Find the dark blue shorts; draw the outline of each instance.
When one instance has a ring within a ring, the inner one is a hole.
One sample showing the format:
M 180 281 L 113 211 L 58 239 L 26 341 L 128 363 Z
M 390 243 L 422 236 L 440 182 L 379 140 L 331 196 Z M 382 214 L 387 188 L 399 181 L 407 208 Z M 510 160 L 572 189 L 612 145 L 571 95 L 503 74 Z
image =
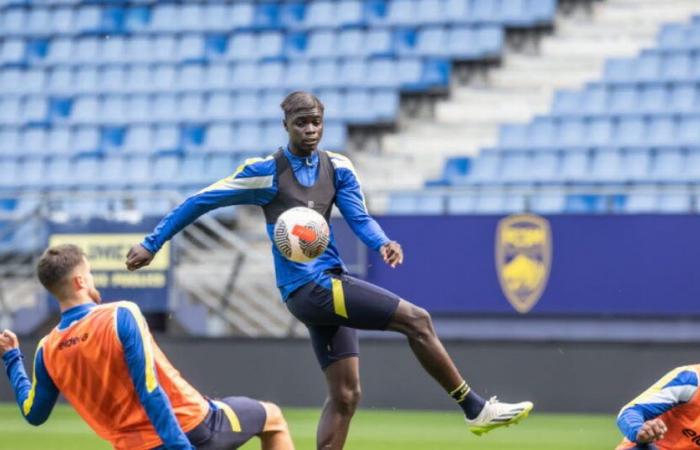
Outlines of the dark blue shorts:
M 205 420 L 187 434 L 190 441 L 198 450 L 232 450 L 240 447 L 253 437 L 262 433 L 267 418 L 267 414 L 263 406 L 259 401 L 245 397 L 229 397 L 213 401 L 218 404 L 216 409 L 211 409 Z M 228 414 L 222 403 L 230 408 Z M 233 424 L 229 415 L 233 411 Z
M 313 347 L 320 365 L 324 369 L 334 362 L 344 358 L 359 355 L 359 346 L 356 329 L 385 330 L 393 317 L 400 300 L 396 294 L 372 284 L 341 273 L 326 273 L 327 277 L 318 282 L 310 282 L 293 292 L 289 297 L 286 303 L 288 310 L 309 329 Z

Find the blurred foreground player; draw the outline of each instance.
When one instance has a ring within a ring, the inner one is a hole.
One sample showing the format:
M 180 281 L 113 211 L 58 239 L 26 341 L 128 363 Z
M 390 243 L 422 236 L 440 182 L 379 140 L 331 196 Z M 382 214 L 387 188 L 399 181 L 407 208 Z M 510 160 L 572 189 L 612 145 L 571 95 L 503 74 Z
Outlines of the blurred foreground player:
M 73 245 L 61 245 L 47 249 L 37 266 L 39 280 L 58 300 L 62 315 L 59 325 L 40 341 L 35 357 L 32 384 L 26 376 L 17 337 L 6 329 L 0 336 L 0 351 L 23 416 L 30 424 L 40 425 L 48 419 L 60 391 L 95 432 L 118 450 L 177 449 L 236 449 L 254 436 L 260 436 L 263 450 L 294 450 L 286 423 L 278 406 L 243 397 L 230 397 L 219 400 L 209 400 L 187 383 L 170 363 L 153 340 L 145 320 L 136 304 L 124 301 L 103 304 L 94 284 L 89 263 L 81 249 Z
M 616 423 L 626 439 L 617 447 L 618 450 L 631 449 L 666 450 L 688 450 L 700 448 L 700 397 L 698 391 L 698 382 L 700 371 L 700 364 L 680 367 L 669 372 L 648 389 L 620 410 Z
M 444 388 L 463 410 L 470 428 L 475 434 L 482 434 L 492 429 L 517 422 L 527 416 L 533 405 L 529 402 L 514 404 L 501 403 L 494 398 L 486 401 L 470 389 L 437 337 L 428 312 L 379 287 L 349 276 L 337 250 L 331 229 L 330 243 L 324 254 L 309 263 L 296 263 L 284 258 L 276 247 L 272 246 L 278 287 L 289 311 L 308 327 L 316 355 L 327 381 L 328 393 L 317 431 L 318 449 L 342 449 L 347 437 L 350 422 L 360 399 L 359 348 L 356 329 L 391 330 L 405 335 L 413 352 L 426 371 Z M 132 247 L 127 257 L 127 269 L 132 270 L 148 265 L 165 242 L 208 210 L 229 205 L 251 204 L 263 207 L 270 239 L 277 219 L 285 210 L 299 206 L 312 208 L 329 220 L 334 203 L 356 235 L 370 248 L 380 252 L 385 262 L 393 268 L 403 262 L 402 247 L 396 242 L 390 241 L 377 223 L 368 213 L 355 169 L 349 159 L 342 155 L 317 149 L 323 134 L 323 104 L 312 94 L 296 91 L 285 98 L 281 105 L 284 112 L 283 124 L 288 134 L 288 145 L 269 157 L 249 159 L 231 175 L 190 197 L 165 217 L 143 242 Z

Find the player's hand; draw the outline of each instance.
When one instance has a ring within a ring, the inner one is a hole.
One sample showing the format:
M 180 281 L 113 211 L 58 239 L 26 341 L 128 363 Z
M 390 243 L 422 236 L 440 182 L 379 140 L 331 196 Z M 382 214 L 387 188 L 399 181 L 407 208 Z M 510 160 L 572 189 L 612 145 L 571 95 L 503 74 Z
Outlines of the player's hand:
M 636 443 L 643 443 L 643 444 L 655 442 L 656 441 L 662 439 L 667 431 L 667 427 L 664 422 L 660 419 L 651 419 L 653 420 L 646 421 L 640 429 L 637 435 Z
M 145 266 L 149 265 L 153 259 L 155 255 L 147 250 L 140 244 L 135 244 L 129 251 L 127 255 L 126 266 L 129 271 L 133 271 Z
M 0 335 L 0 353 L 4 355 L 7 352 L 14 349 L 19 348 L 19 342 L 17 337 L 12 331 L 5 329 Z
M 385 263 L 394 268 L 398 265 L 403 263 L 403 251 L 401 246 L 398 242 L 394 241 L 390 241 L 384 245 L 380 249 L 380 253 Z

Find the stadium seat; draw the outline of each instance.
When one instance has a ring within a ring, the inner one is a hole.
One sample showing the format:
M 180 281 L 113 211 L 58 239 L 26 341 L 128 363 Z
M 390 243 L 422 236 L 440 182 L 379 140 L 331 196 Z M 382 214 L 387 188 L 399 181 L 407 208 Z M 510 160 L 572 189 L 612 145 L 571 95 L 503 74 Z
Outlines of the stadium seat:
M 340 0 L 336 5 L 336 11 L 335 18 L 338 26 L 354 26 L 364 24 L 363 3 L 361 0 Z
M 563 158 L 561 164 L 561 168 L 560 175 L 563 180 L 572 181 L 579 181 L 585 179 L 589 176 L 589 172 L 590 156 L 586 150 L 571 149 L 563 153 Z
M 234 136 L 232 127 L 227 124 L 215 124 L 209 126 L 206 136 L 204 147 L 206 150 L 217 151 L 230 151 L 234 145 Z
M 358 28 L 349 28 L 340 30 L 337 36 L 336 45 L 336 51 L 338 55 L 347 56 L 358 56 L 364 54 L 365 44 L 365 39 L 364 41 L 365 34 L 363 30 Z
M 531 180 L 544 182 L 558 179 L 561 160 L 560 153 L 553 151 L 540 151 L 533 154 L 528 171 Z
M 494 179 L 500 175 L 501 156 L 499 152 L 493 151 L 485 150 L 473 162 L 471 173 L 468 178 L 469 181 L 478 182 L 487 182 Z
M 650 120 L 647 130 L 647 136 L 645 143 L 653 145 L 667 145 L 671 144 L 675 141 L 677 121 L 668 116 L 663 116 L 659 117 L 655 117 Z
M 514 182 L 526 180 L 530 177 L 530 156 L 524 152 L 515 152 L 511 153 L 504 153 L 501 168 L 500 179 L 506 182 Z
M 229 20 L 226 27 L 233 28 L 246 28 L 253 25 L 255 14 L 255 9 L 253 4 L 248 2 L 236 2 L 232 4 L 228 17 Z
M 313 82 L 314 86 L 320 88 L 337 86 L 337 81 L 340 75 L 339 72 L 339 68 L 335 59 L 323 59 L 313 63 L 313 68 L 314 78 Z M 269 86 L 271 87 L 275 85 L 269 84 L 265 86 Z
M 0 157 L 3 162 L 8 156 L 22 153 L 21 151 L 20 142 L 21 134 L 19 130 L 15 128 L 0 128 Z
M 684 153 L 679 149 L 673 148 L 675 149 L 661 149 L 656 152 L 655 158 L 651 168 L 650 178 L 654 180 L 671 180 L 683 173 L 684 159 Z
M 47 140 L 47 135 L 45 127 L 26 127 L 21 134 L 21 138 L 19 142 L 19 147 L 22 151 L 23 154 L 40 154 L 46 150 Z
M 179 155 L 171 153 L 166 153 L 157 156 L 153 165 L 153 171 L 151 177 L 152 182 L 161 186 L 175 186 L 179 181 L 181 159 Z
M 415 0 L 389 0 L 387 8 L 387 13 L 385 18 L 385 22 L 391 25 L 406 25 L 414 23 L 418 18 Z
M 639 105 L 640 110 L 647 113 L 660 113 L 664 112 L 668 109 L 670 109 L 668 103 L 668 91 L 664 86 L 648 85 L 642 88 L 640 92 Z
M 85 93 L 93 93 L 97 91 L 99 86 L 99 72 L 97 68 L 93 67 L 82 67 L 77 69 L 74 77 L 76 85 L 80 92 Z
M 476 195 L 470 194 L 452 194 L 447 196 L 446 201 L 446 209 L 449 214 L 468 214 L 473 213 L 475 208 L 477 199 Z
M 316 58 L 321 57 L 331 57 L 335 55 L 337 51 L 336 46 L 336 32 L 332 30 L 315 30 L 309 36 L 306 51 L 307 56 Z
M 565 210 L 566 202 L 566 196 L 561 192 L 545 192 L 547 191 L 533 195 L 530 201 L 530 208 L 533 212 L 541 214 L 555 214 L 563 212 Z
M 418 33 L 417 42 L 415 49 L 415 53 L 422 56 L 444 56 L 449 48 L 448 46 L 447 29 L 441 26 L 436 26 L 434 27 L 424 28 Z
M 625 212 L 632 214 L 646 213 L 650 213 L 658 210 L 658 201 L 656 193 L 651 189 L 647 187 L 635 189 L 628 193 L 624 208 Z
M 676 192 L 671 191 L 667 192 L 663 192 L 659 195 L 658 204 L 658 211 L 662 213 L 684 213 L 686 214 L 691 212 L 692 202 L 692 198 L 688 193 L 682 192 Z

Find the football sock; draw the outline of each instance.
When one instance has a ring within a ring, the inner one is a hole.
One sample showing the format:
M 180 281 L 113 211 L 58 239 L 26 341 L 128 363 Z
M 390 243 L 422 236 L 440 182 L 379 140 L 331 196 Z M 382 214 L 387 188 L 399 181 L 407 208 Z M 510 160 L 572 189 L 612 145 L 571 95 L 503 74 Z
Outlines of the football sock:
M 486 401 L 477 394 L 467 385 L 466 381 L 463 381 L 456 389 L 449 393 L 449 394 L 458 404 L 464 412 L 465 416 L 469 419 L 473 419 L 477 417 L 482 410 Z

